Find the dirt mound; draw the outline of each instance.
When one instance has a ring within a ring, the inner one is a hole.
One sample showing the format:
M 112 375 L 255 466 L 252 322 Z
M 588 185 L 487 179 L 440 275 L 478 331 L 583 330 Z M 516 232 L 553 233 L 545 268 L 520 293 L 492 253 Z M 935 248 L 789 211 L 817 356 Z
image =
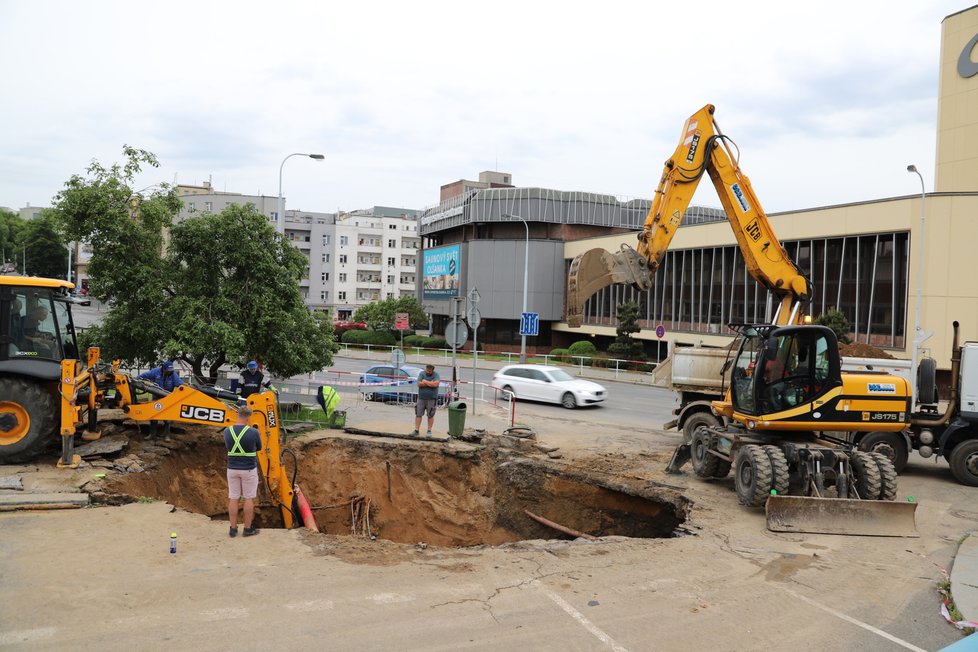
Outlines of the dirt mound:
M 881 349 L 868 344 L 858 342 L 849 344 L 839 344 L 839 348 L 841 356 L 873 358 L 896 359 L 892 355 Z

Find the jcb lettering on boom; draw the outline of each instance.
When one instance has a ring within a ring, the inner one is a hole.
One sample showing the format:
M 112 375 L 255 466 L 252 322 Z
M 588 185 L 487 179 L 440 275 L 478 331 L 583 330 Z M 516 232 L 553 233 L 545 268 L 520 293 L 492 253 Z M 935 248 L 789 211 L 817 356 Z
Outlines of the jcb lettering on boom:
M 760 228 L 756 219 L 746 225 L 744 228 L 745 233 L 755 242 L 759 240 L 761 236 L 761 232 Z
M 225 412 L 218 409 L 202 407 L 190 405 L 182 405 L 180 409 L 180 417 L 188 419 L 210 422 L 221 423 L 225 422 Z

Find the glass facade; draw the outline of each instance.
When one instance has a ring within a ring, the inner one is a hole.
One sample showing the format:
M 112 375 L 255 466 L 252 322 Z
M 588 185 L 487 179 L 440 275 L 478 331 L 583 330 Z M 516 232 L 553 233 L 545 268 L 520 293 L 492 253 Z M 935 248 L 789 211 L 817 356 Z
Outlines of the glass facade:
M 630 301 L 639 303 L 643 317 L 639 325 L 652 331 L 660 323 L 670 331 L 733 335 L 726 325 L 732 323 L 769 323 L 777 306 L 773 296 L 758 285 L 748 273 L 738 246 L 728 245 L 668 251 L 650 290 L 641 292 L 628 285 L 616 284 L 601 290 L 584 305 L 584 324 L 616 326 L 615 306 Z M 807 311 L 815 317 L 834 307 L 844 313 L 852 325 L 851 340 L 886 348 L 905 348 L 908 281 L 909 233 L 905 231 L 864 235 L 787 241 L 784 246 L 800 271 L 811 279 L 814 287 L 813 301 Z

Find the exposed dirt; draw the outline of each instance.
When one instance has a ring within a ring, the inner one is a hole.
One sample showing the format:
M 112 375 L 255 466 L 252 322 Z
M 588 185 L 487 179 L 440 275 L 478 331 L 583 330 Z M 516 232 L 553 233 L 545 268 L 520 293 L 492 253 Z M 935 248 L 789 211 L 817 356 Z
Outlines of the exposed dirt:
M 841 356 L 874 358 L 891 359 L 895 358 L 884 350 L 868 344 L 856 342 L 848 344 L 839 343 L 839 348 Z

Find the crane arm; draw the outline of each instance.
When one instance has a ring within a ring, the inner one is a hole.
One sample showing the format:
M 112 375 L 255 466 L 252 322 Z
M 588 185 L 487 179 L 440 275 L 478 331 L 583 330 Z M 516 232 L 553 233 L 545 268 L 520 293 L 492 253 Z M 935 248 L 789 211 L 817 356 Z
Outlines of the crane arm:
M 682 137 L 673 155 L 667 160 L 636 248 L 624 246 L 618 254 L 612 254 L 602 249 L 592 249 L 576 257 L 571 263 L 567 289 L 567 322 L 573 328 L 581 325 L 585 301 L 597 291 L 614 283 L 631 283 L 640 290 L 648 291 L 705 171 L 711 179 L 722 203 L 749 272 L 756 281 L 773 292 L 781 301 L 775 323 L 790 323 L 798 317 L 791 304 L 811 298 L 811 284 L 797 269 L 778 240 L 747 178 L 731 154 L 729 139 L 721 133 L 713 117 L 716 107 L 707 104 L 686 121 Z

